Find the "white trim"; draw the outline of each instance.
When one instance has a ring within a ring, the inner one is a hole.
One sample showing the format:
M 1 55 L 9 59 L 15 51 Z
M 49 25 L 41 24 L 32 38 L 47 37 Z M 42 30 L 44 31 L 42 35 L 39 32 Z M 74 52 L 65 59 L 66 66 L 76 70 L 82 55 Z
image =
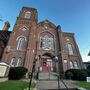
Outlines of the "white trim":
M 17 65 L 15 66 L 19 67 L 17 66 L 22 66 L 22 58 L 20 56 L 17 61 Z M 20 63 L 20 64 L 19 65 L 19 63 Z
M 40 34 L 48 32 L 49 34 L 50 32 L 51 36 L 52 34 L 55 39 L 55 36 L 52 32 L 48 31 L 43 31 L 38 34 L 38 38 L 39 38 Z
M 17 61 L 15 57 L 12 57 L 10 64 L 11 67 L 15 67 L 17 65 Z M 16 61 L 16 65 L 15 66 L 12 64 L 15 59 Z
M 18 29 L 21 30 L 24 28 L 27 30 L 30 30 L 24 25 Z
M 27 11 L 26 13 L 25 11 L 24 18 L 26 19 L 30 19 L 31 15 L 31 12 Z M 29 17 L 26 17 L 26 14 L 29 14 Z
M 72 43 L 67 43 L 68 54 L 71 55 L 73 55 L 74 54 L 73 45 Z
M 68 63 L 70 64 L 70 68 L 73 69 L 74 67 L 73 62 L 71 61 Z
M 17 50 L 23 50 L 19 48 L 20 42 L 22 38 L 26 39 L 24 37 L 20 37 L 18 41 L 17 48 Z M 25 44 L 25 43 L 24 42 L 24 44 Z
M 22 37 L 23 39 L 24 37 L 26 42 L 27 40 L 27 38 L 25 36 L 21 35 L 17 37 L 16 41 L 20 40 L 18 39 Z
M 44 35 L 43 37 L 41 35 L 40 40 L 39 40 L 40 42 L 39 42 L 39 48 L 44 50 L 53 50 L 54 49 L 54 38 L 48 36 L 48 35 Z M 44 41 L 42 42 L 42 45 L 44 43 L 44 46 L 42 48 L 40 47 L 41 46 L 41 39 L 43 40 L 44 39 Z M 46 46 L 46 41 L 48 39 L 49 42 L 47 42 L 47 44 L 48 46 Z M 53 43 L 52 42 L 53 42 Z M 52 45 L 53 44 L 53 45 Z

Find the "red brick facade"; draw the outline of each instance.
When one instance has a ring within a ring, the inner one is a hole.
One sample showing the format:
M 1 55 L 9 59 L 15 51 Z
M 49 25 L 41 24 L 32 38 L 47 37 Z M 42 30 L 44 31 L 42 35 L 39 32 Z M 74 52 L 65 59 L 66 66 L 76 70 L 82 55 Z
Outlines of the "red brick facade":
M 52 23 L 50 21 L 46 20 L 43 21 L 38 23 L 38 21 L 37 10 L 33 8 L 23 7 L 21 11 L 20 12 L 19 16 L 18 16 L 12 32 L 10 38 L 8 42 L 8 44 L 5 49 L 4 52 L 2 59 L 2 61 L 3 61 L 11 65 L 12 66 L 17 66 L 20 64 L 20 66 L 24 66 L 25 67 L 29 69 L 27 70 L 31 70 L 32 68 L 33 60 L 36 55 L 38 58 L 37 62 L 36 63 L 36 71 L 39 67 L 40 71 L 46 71 L 51 70 L 49 71 L 54 71 L 58 70 L 61 71 L 61 72 L 71 68 L 83 68 L 82 61 L 79 51 L 78 47 L 75 40 L 74 35 L 73 33 L 69 33 L 63 32 L 62 31 L 60 26 L 56 26 Z M 59 57 L 57 58 L 58 60 L 58 68 L 57 66 L 56 57 Z M 13 57 L 13 61 L 12 59 Z M 18 62 L 19 64 L 17 64 Z M 23 44 L 20 44 L 21 43 Z

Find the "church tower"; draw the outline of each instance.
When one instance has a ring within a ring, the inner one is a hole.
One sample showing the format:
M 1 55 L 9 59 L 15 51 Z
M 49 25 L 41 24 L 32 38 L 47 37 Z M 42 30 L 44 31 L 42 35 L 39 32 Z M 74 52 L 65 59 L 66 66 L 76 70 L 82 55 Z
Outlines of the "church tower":
M 30 53 L 33 49 L 35 47 L 34 42 L 35 44 L 34 36 L 36 25 L 38 20 L 36 19 L 38 19 L 37 16 L 37 10 L 33 8 L 23 7 L 21 11 L 20 12 L 19 16 L 18 16 L 12 32 L 7 46 L 4 51 L 3 58 L 2 56 L 2 61 L 7 62 L 5 63 L 11 64 L 9 65 L 13 67 L 16 66 L 25 66 L 26 68 L 30 68 L 29 66 L 33 66 L 31 65 L 27 66 L 29 65 L 27 65 L 28 63 L 32 64 L 33 57 Z

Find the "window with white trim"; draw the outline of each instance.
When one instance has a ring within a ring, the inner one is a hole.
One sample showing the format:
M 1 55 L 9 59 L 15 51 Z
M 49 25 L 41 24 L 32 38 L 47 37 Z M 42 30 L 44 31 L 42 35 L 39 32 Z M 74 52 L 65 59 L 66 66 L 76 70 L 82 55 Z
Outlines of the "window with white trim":
M 17 61 L 15 57 L 14 56 L 11 60 L 11 64 L 10 62 L 11 67 L 15 67 L 17 65 Z
M 71 69 L 74 68 L 73 63 L 74 62 L 70 61 L 70 67 Z
M 18 41 L 17 50 L 21 50 L 24 49 L 25 43 L 25 38 L 24 37 L 20 37 Z
M 23 66 L 23 62 L 22 58 L 19 58 L 17 62 L 17 66 Z
M 74 61 L 74 65 L 75 69 L 78 69 L 78 65 L 76 61 Z
M 68 51 L 69 55 L 73 55 L 73 49 L 72 44 L 68 43 Z
M 50 39 L 46 34 L 44 37 L 40 37 L 40 48 L 41 48 L 45 50 L 51 49 L 55 48 L 53 46 L 53 38 L 50 37 Z
M 31 15 L 31 13 L 29 12 L 25 12 L 25 14 L 24 18 L 29 19 L 30 19 Z

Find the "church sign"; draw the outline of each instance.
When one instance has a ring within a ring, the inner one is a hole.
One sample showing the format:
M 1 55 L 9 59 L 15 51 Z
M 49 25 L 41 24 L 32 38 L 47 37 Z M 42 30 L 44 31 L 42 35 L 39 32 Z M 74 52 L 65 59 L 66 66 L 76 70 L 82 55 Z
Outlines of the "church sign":
M 0 63 L 0 77 L 4 77 L 8 76 L 9 67 L 10 66 L 5 63 Z

